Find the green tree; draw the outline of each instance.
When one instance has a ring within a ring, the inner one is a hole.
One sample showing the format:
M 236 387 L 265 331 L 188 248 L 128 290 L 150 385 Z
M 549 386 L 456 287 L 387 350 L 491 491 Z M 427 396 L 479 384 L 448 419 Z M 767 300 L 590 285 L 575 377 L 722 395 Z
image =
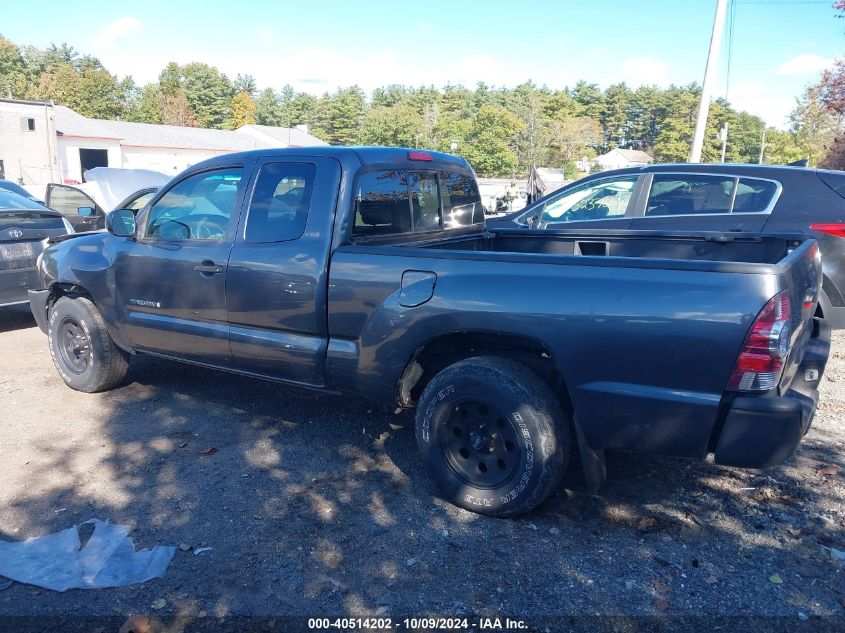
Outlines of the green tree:
M 661 124 L 667 115 L 665 92 L 654 86 L 640 86 L 632 94 L 627 114 L 628 120 L 628 141 L 647 151 L 651 150 L 654 146 L 659 133 Z
M 336 145 L 346 145 L 358 143 L 366 105 L 364 92 L 357 85 L 349 88 L 340 89 L 333 95 L 326 95 L 320 100 L 314 133 L 327 142 Z
M 423 119 L 415 109 L 408 104 L 392 106 L 375 106 L 370 108 L 364 116 L 360 136 L 360 143 L 367 145 L 392 146 L 399 147 L 411 147 L 418 144 L 420 132 L 423 127 Z
M 823 101 L 823 90 L 818 84 L 807 88 L 790 115 L 791 128 L 799 144 L 804 151 L 804 157 L 809 159 L 811 165 L 816 166 L 823 162 L 825 158 L 834 146 L 835 140 L 840 132 L 842 124 L 842 115 L 826 107 Z
M 27 70 L 20 49 L 13 43 L 0 35 L 0 98 L 12 97 L 19 98 L 25 96 L 27 85 Z
M 575 102 L 581 107 L 581 114 L 588 117 L 596 120 L 600 120 L 604 104 L 604 96 L 599 87 L 595 84 L 591 84 L 582 80 L 577 83 L 570 93 Z
M 236 76 L 233 86 L 234 90 L 238 93 L 243 92 L 247 93 L 251 97 L 253 97 L 257 91 L 257 84 L 255 78 L 250 74 L 242 75 L 239 72 Z
M 594 148 L 603 142 L 603 131 L 599 122 L 595 119 L 588 117 L 569 117 L 561 116 L 551 120 L 549 128 L 550 142 L 554 150 L 553 157 L 556 164 L 563 166 L 565 171 L 567 165 L 584 156 L 589 156 L 594 153 Z
M 181 67 L 181 83 L 191 116 L 198 127 L 223 128 L 231 118 L 231 106 L 234 89 L 229 79 L 215 68 L 203 63 L 195 62 Z
M 149 84 L 139 90 L 136 98 L 127 112 L 126 115 L 127 120 L 146 123 L 160 124 L 165 122 L 164 116 L 163 97 L 161 89 L 158 84 Z
M 241 91 L 234 96 L 232 100 L 232 119 L 230 127 L 234 129 L 240 128 L 241 126 L 256 123 L 256 104 L 249 92 L 245 91 Z
M 794 132 L 790 131 L 784 131 L 769 127 L 766 131 L 763 159 L 763 164 L 773 164 L 784 165 L 793 162 L 805 159 L 808 157 L 804 148 Z
M 525 173 L 529 171 L 532 165 L 543 165 L 547 159 L 548 139 L 549 134 L 544 109 L 544 94 L 540 92 L 532 82 L 527 82 L 516 87 L 509 96 L 508 101 L 510 110 L 517 115 L 522 123 L 522 128 L 516 138 L 516 146 L 519 163 L 519 170 Z
M 685 162 L 689 160 L 697 115 L 700 94 L 700 90 L 696 86 L 680 87 L 671 86 L 664 94 L 666 115 L 658 126 L 659 131 L 655 143 L 653 153 L 655 160 L 659 162 Z
M 604 148 L 608 149 L 625 144 L 629 137 L 629 110 L 632 104 L 633 94 L 624 82 L 608 86 L 601 101 L 600 116 L 599 120 L 603 129 L 604 143 Z
M 255 103 L 256 107 L 255 112 L 255 122 L 260 125 L 277 126 L 283 126 L 279 101 L 276 95 L 272 89 L 268 88 L 260 93 Z
M 57 67 L 49 66 L 41 73 L 37 89 L 38 97 L 49 99 L 69 107 L 82 115 L 94 118 L 110 119 L 121 115 L 123 111 L 123 94 L 116 77 L 104 70 L 99 70 L 89 67 L 80 72 L 69 64 L 61 64 Z
M 486 176 L 506 176 L 514 174 L 518 163 L 518 158 L 515 149 L 516 141 L 515 136 L 521 132 L 524 126 L 518 117 L 503 107 L 492 105 L 486 105 L 481 107 L 473 121 L 465 143 L 458 151 L 468 160 L 479 174 Z

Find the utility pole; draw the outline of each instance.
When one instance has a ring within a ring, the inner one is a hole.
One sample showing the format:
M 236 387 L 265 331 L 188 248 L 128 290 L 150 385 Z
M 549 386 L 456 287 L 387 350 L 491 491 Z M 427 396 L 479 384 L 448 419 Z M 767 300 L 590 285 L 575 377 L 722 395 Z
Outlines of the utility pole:
M 758 160 L 758 164 L 763 164 L 765 146 L 765 142 L 767 127 L 766 123 L 764 121 L 763 127 L 761 141 L 759 156 Z
M 728 124 L 726 121 L 720 131 L 720 138 L 722 142 L 721 153 L 721 163 L 725 162 L 726 149 L 726 145 L 728 136 Z
M 707 119 L 712 91 L 712 86 L 717 68 L 727 7 L 728 0 L 717 0 L 716 10 L 704 78 L 701 93 L 701 97 L 690 158 L 690 162 L 695 163 L 700 162 Z

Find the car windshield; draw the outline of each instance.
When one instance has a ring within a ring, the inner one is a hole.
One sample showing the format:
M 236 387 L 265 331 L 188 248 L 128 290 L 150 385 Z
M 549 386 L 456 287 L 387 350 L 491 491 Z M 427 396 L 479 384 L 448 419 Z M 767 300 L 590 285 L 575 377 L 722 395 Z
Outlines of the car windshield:
M 40 204 L 30 199 L 4 189 L 0 189 L 0 209 L 24 209 L 45 210 L 46 208 Z

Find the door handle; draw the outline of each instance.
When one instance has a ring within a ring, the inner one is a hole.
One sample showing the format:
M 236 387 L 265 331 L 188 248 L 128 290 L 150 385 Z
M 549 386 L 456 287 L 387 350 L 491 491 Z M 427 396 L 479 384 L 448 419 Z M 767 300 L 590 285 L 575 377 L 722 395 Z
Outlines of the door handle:
M 198 265 L 194 266 L 194 270 L 200 273 L 205 276 L 209 276 L 215 274 L 221 273 L 223 270 L 222 266 L 216 265 L 211 261 L 207 260 Z

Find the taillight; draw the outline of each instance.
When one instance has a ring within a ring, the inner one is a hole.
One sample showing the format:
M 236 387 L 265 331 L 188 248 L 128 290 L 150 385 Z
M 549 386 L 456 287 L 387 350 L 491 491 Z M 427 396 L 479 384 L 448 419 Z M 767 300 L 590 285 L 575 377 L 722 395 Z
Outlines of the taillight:
M 811 225 L 809 229 L 838 237 L 845 237 L 845 224 L 839 223 L 820 223 Z
M 408 154 L 408 159 L 418 161 L 431 161 L 434 159 L 430 153 L 421 151 L 410 151 Z
M 780 378 L 788 354 L 791 335 L 791 310 L 789 291 L 784 291 L 769 300 L 754 322 L 744 344 L 729 382 L 728 391 L 768 391 L 776 386 Z

